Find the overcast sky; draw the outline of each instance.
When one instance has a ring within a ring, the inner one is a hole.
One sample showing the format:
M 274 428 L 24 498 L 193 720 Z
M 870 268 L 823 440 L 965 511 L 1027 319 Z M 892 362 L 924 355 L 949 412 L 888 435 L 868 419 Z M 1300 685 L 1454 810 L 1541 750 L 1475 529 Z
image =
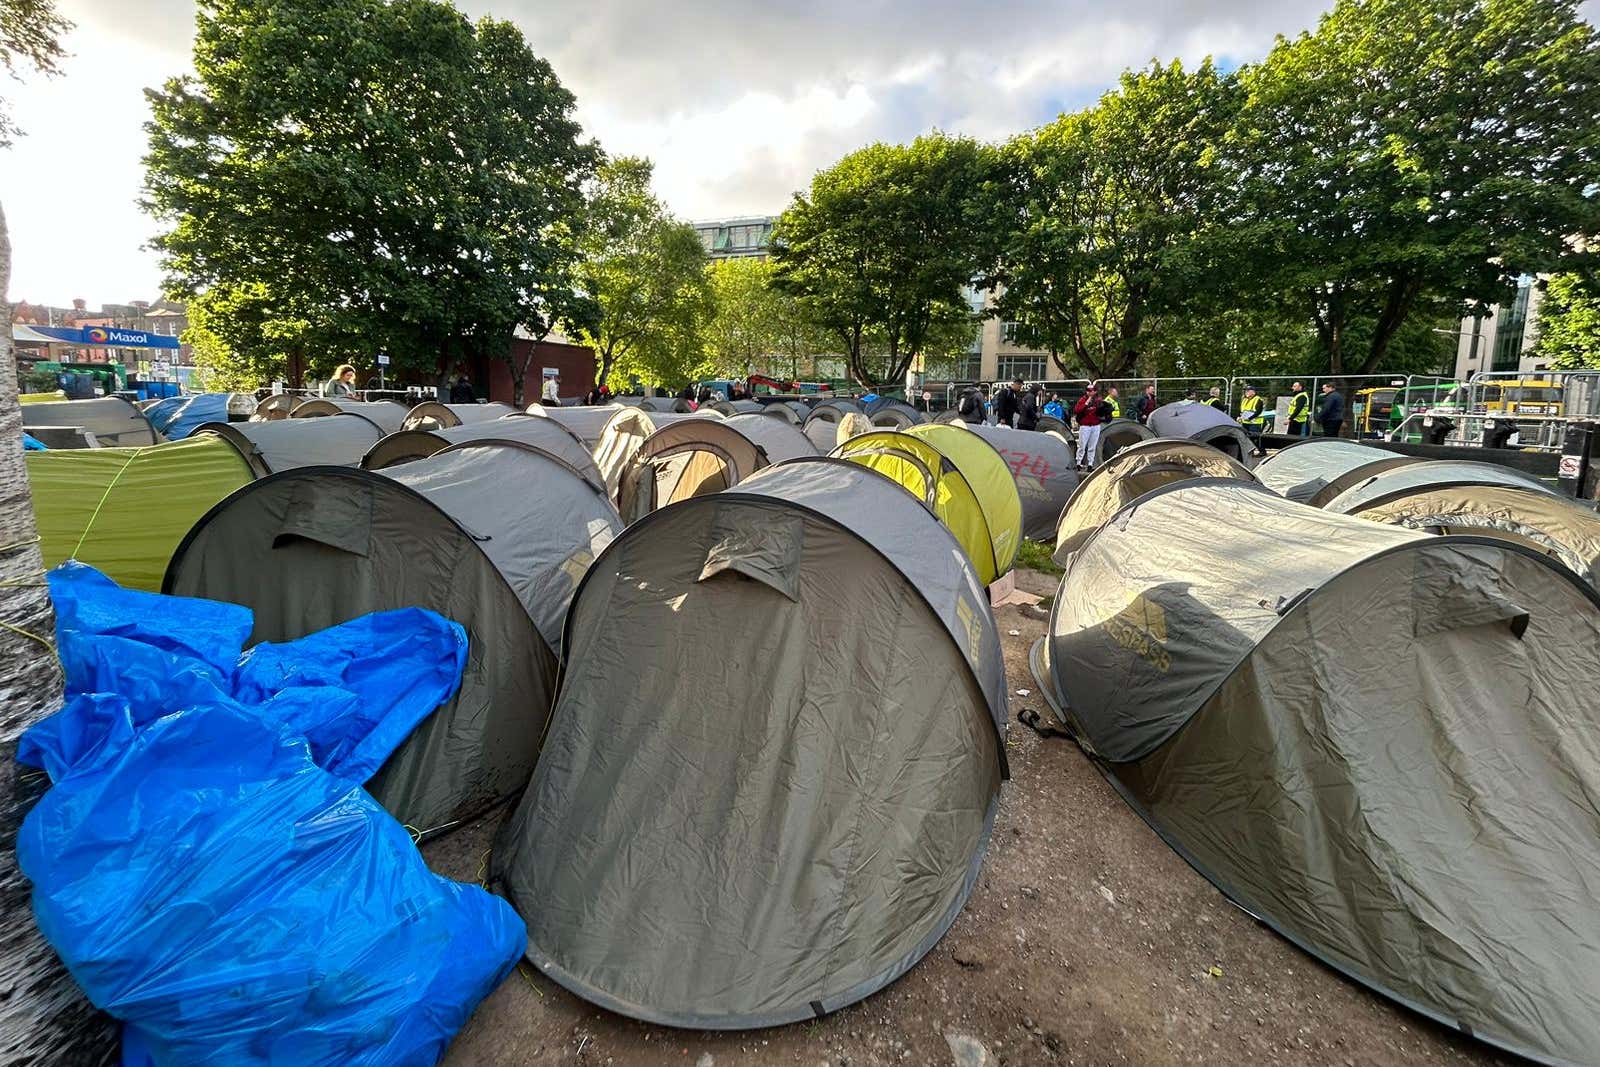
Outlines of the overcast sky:
M 1192 63 L 1209 54 L 1230 66 L 1263 56 L 1274 36 L 1310 27 L 1325 4 L 1314 0 L 993 0 L 985 4 L 944 0 L 677 0 L 470 0 L 459 5 L 475 16 L 486 13 L 514 21 L 578 98 L 580 119 L 610 153 L 646 155 L 656 162 L 656 189 L 676 213 L 690 220 L 778 212 L 815 171 L 869 140 L 904 140 L 932 128 L 997 139 L 1093 101 L 1125 67 L 1178 57 Z M 156 298 L 161 280 L 154 255 L 142 248 L 155 229 L 137 207 L 146 112 L 141 90 L 188 68 L 194 9 L 192 0 L 57 0 L 75 27 L 62 77 L 0 86 L 26 135 L 0 157 L 0 203 L 6 208 L 15 255 L 10 298 L 61 304 L 81 296 L 92 304 Z

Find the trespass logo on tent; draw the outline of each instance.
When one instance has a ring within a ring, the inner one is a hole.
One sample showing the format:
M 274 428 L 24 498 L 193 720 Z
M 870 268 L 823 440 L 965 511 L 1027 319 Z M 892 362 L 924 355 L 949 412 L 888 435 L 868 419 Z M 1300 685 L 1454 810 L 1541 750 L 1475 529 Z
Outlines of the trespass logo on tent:
M 1160 605 L 1141 594 L 1105 624 L 1107 633 L 1121 646 L 1133 652 L 1165 673 L 1170 669 L 1171 659 L 1166 647 L 1167 630 L 1164 612 Z

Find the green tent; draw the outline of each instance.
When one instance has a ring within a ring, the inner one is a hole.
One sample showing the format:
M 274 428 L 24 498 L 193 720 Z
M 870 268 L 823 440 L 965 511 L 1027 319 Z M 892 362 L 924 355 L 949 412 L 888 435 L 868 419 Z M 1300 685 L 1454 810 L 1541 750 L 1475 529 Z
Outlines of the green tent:
M 254 478 L 250 465 L 235 446 L 209 435 L 146 447 L 29 451 L 25 458 L 45 563 L 50 567 L 71 558 L 92 565 L 126 587 L 156 591 L 174 550 L 193 524 L 222 499 Z

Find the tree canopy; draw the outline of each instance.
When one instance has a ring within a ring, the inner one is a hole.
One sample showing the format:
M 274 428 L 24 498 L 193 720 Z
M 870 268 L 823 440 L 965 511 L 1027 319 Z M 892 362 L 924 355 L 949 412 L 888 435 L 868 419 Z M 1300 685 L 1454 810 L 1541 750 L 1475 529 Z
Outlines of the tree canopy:
M 1563 370 L 1590 368 L 1600 369 L 1600 290 L 1591 279 L 1575 273 L 1557 274 L 1549 280 L 1539 315 L 1539 334 L 1534 350 L 1537 356 L 1547 359 L 1552 368 Z
M 230 306 L 245 292 L 253 309 L 294 322 L 335 321 L 366 338 L 368 351 L 386 350 L 398 367 L 441 378 L 464 355 L 501 355 L 517 325 L 540 337 L 568 308 L 583 185 L 600 157 L 572 117 L 575 100 L 511 24 L 486 18 L 474 24 L 439 0 L 329 0 L 313 6 L 290 0 L 200 0 L 194 73 L 151 92 L 145 205 L 169 228 L 157 238 L 172 294 L 194 298 L 214 288 L 227 292 L 213 306 Z
M 52 0 L 5 0 L 0 6 L 0 68 L 8 79 L 19 79 L 27 69 L 47 75 L 58 72 L 60 60 L 66 56 L 60 39 L 71 29 L 71 24 L 58 13 Z M 19 132 L 6 107 L 4 97 L 0 95 L 0 148 L 6 147 Z

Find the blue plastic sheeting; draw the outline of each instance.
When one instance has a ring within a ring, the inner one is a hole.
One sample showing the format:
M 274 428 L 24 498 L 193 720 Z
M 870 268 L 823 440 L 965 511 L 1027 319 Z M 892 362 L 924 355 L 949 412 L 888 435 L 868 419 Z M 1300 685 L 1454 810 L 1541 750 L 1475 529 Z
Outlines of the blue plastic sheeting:
M 406 831 L 359 787 L 416 723 L 453 694 L 465 664 L 467 640 L 460 626 L 419 608 L 370 615 L 295 642 L 240 651 L 252 627 L 247 608 L 124 590 L 84 565 L 66 564 L 49 575 L 69 703 L 23 736 L 18 760 L 46 768 L 54 784 L 25 820 L 16 845 L 20 866 L 33 883 L 37 924 L 95 1004 L 124 1022 L 124 1064 L 385 1065 L 433 1064 L 478 1003 L 510 972 L 526 945 L 523 923 L 503 899 L 430 873 Z
M 48 447 L 25 431 L 23 433 L 23 447 L 24 451 L 35 450 L 48 450 Z
M 145 411 L 153 427 L 168 440 L 180 440 L 185 438 L 201 425 L 210 422 L 228 422 L 229 393 L 206 393 L 162 399 Z

